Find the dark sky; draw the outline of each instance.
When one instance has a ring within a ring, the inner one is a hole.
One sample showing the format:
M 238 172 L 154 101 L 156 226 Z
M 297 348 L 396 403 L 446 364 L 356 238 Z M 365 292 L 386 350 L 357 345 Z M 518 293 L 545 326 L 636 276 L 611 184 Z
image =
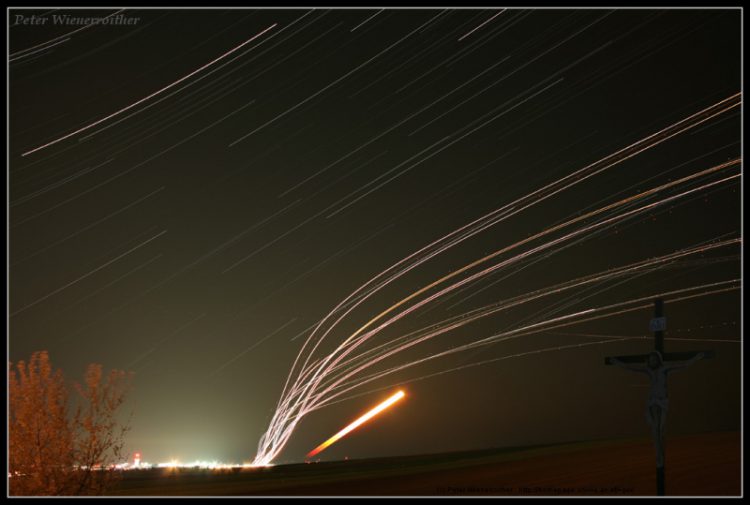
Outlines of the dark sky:
M 668 320 L 667 350 L 714 349 L 717 356 L 671 377 L 668 434 L 740 428 L 740 163 L 740 108 L 736 104 L 687 120 L 674 135 L 650 136 L 740 93 L 740 10 L 507 10 L 489 9 L 126 10 L 108 19 L 132 22 L 90 26 L 60 16 L 103 18 L 116 10 L 10 10 L 9 173 L 10 360 L 14 362 L 44 348 L 70 380 L 79 380 L 88 362 L 136 372 L 130 405 L 136 412 L 126 449 L 142 451 L 145 460 L 251 460 L 270 420 L 296 356 L 314 324 L 373 277 L 436 240 L 507 205 L 507 215 L 463 239 L 376 290 L 336 324 L 312 357 L 321 359 L 371 319 L 423 287 L 497 250 L 517 245 L 410 300 L 376 324 L 483 269 L 507 260 L 506 266 L 443 294 L 387 326 L 353 352 L 369 350 L 471 311 L 540 290 L 546 295 L 467 323 L 359 371 L 354 379 L 539 322 L 535 332 L 414 365 L 360 386 L 340 398 L 358 396 L 311 413 L 299 423 L 277 461 L 295 461 L 401 385 L 408 395 L 400 404 L 321 454 L 321 458 L 365 457 L 645 435 L 646 379 L 603 364 L 604 356 L 648 352 L 652 297 L 665 293 Z M 551 286 L 651 259 L 655 266 L 555 293 Z M 638 198 L 525 243 L 519 242 L 551 227 L 636 194 Z M 576 183 L 539 199 L 533 191 L 563 181 Z M 708 244 L 711 248 L 664 261 L 658 257 Z M 549 329 L 550 319 L 570 314 L 572 325 Z M 626 302 L 639 309 L 617 314 L 603 307 Z M 424 376 L 502 357 L 509 358 L 430 377 Z M 642 140 L 648 147 L 607 157 Z M 593 164 L 588 177 L 563 178 Z M 582 322 L 585 309 L 608 316 Z

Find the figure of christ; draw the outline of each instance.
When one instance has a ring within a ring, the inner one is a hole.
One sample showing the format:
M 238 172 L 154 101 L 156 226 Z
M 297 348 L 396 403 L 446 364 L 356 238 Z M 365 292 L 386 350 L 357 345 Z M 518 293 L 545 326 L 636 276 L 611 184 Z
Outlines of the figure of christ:
M 664 464 L 664 452 L 663 441 L 666 416 L 668 408 L 667 377 L 670 372 L 690 366 L 705 356 L 702 352 L 695 355 L 692 359 L 682 362 L 664 362 L 661 355 L 658 351 L 653 351 L 648 356 L 644 364 L 626 364 L 616 358 L 611 358 L 611 363 L 631 371 L 647 374 L 650 381 L 650 388 L 646 411 L 646 417 L 651 429 L 656 451 L 657 467 L 661 468 Z

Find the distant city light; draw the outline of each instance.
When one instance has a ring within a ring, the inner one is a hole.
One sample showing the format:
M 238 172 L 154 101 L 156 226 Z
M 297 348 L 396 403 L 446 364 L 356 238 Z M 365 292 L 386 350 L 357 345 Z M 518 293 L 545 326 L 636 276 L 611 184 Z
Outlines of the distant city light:
M 135 470 L 145 470 L 158 468 L 170 470 L 179 469 L 205 469 L 214 470 L 237 469 L 243 469 L 263 467 L 271 467 L 271 464 L 265 465 L 256 465 L 251 462 L 235 463 L 227 463 L 214 460 L 210 461 L 206 460 L 197 460 L 190 462 L 182 463 L 178 459 L 174 458 L 166 462 L 152 463 L 141 460 L 141 452 L 133 453 L 133 459 L 132 463 L 126 462 L 115 464 L 111 464 L 107 467 L 95 466 L 91 469 L 96 470 L 114 469 L 124 471 Z M 79 469 L 86 469 L 86 466 L 80 466 Z

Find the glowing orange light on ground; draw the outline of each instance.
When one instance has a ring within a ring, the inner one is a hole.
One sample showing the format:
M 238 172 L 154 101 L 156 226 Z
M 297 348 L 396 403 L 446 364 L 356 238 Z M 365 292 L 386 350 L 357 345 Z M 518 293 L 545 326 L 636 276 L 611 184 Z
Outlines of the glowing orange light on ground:
M 309 458 L 316 455 L 343 437 L 350 432 L 392 405 L 405 396 L 405 394 L 401 389 L 387 399 L 376 406 L 327 440 L 310 452 L 307 456 Z

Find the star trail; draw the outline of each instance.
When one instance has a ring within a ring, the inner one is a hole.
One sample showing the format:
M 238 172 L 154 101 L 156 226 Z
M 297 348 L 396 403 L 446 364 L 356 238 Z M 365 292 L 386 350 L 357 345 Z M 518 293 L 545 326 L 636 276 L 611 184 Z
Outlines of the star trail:
M 41 349 L 72 378 L 90 362 L 135 372 L 132 428 L 125 447 L 151 461 L 243 461 L 261 465 L 303 461 L 312 447 L 328 447 L 320 458 L 373 457 L 638 435 L 641 413 L 622 404 L 642 402 L 626 374 L 614 375 L 601 364 L 603 356 L 647 351 L 653 298 L 666 300 L 668 345 L 675 351 L 706 344 L 718 357 L 670 384 L 682 412 L 670 420 L 671 433 L 734 430 L 740 426 L 742 192 L 741 10 L 735 9 L 527 9 L 498 6 L 478 8 L 192 8 L 9 9 L 8 90 L 8 360 L 15 362 Z M 328 436 L 402 387 L 409 399 L 333 444 Z

